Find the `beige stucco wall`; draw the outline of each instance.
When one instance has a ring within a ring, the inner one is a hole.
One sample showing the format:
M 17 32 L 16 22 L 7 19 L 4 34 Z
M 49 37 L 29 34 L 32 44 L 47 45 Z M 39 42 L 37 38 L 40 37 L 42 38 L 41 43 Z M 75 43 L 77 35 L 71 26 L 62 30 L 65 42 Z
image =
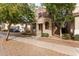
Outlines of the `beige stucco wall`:
M 45 25 L 42 26 L 44 26 L 43 29 L 43 33 L 48 33 L 50 37 L 51 35 L 52 37 L 52 32 L 51 27 L 49 24 L 49 29 L 45 29 Z
M 74 23 L 74 28 L 75 26 L 74 31 L 74 35 L 79 35 L 79 3 L 77 3 L 74 10 L 73 11 L 73 15 L 75 16 Z
M 46 19 L 44 17 L 40 17 L 40 18 L 36 20 L 38 24 L 43 23 L 44 23 L 44 19 Z
M 46 20 L 45 18 L 45 21 L 43 25 L 43 33 L 48 33 L 50 37 L 51 35 L 52 37 L 52 26 L 51 19 L 47 18 Z M 45 23 L 46 21 L 49 22 L 49 29 L 45 29 Z
M 49 24 L 49 29 L 45 29 L 45 24 L 43 22 L 43 33 L 48 33 L 50 37 L 51 36 L 52 36 L 51 24 L 50 26 Z M 40 38 L 41 34 L 41 30 L 39 30 L 39 27 L 37 23 L 36 27 L 37 25 L 36 30 L 37 37 L 38 35 Z
M 77 34 L 79 35 L 79 16 L 77 17 L 75 17 L 75 24 L 74 35 L 78 35 Z
M 36 30 L 37 36 L 39 36 L 40 38 L 41 34 L 41 30 L 39 30 L 39 24 L 42 24 L 43 26 L 43 33 L 48 33 L 50 37 L 51 35 L 52 37 L 52 26 L 51 19 L 47 18 L 42 18 L 38 19 L 38 21 L 36 23 Z M 45 22 L 49 22 L 49 29 L 45 29 Z

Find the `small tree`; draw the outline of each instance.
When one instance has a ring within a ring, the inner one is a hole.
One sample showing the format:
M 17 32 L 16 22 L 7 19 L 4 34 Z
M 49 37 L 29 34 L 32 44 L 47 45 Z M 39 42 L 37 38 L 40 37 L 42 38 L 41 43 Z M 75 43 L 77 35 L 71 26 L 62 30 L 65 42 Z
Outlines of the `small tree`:
M 34 17 L 35 19 L 34 8 L 35 10 L 34 4 L 28 4 L 28 6 L 24 4 L 25 6 L 24 7 L 25 11 L 23 11 L 24 15 L 24 16 L 21 17 L 22 21 L 23 19 L 26 25 L 25 26 L 25 33 L 27 32 L 27 28 L 26 30 L 27 26 L 27 23 L 33 24 L 31 23 L 36 21 L 35 20 Z M 26 8 L 27 6 L 28 8 L 29 9 Z M 25 12 L 25 13 L 24 14 L 24 12 Z
M 20 4 L 12 3 L 14 4 L 7 3 L 9 4 L 0 4 L 0 11 L 1 9 L 0 14 L 0 21 L 4 22 L 8 22 L 9 26 L 8 24 L 8 31 L 7 35 L 6 40 L 7 41 L 10 34 L 10 28 L 12 24 L 24 22 L 22 21 L 25 21 L 20 18 L 23 16 L 27 17 L 28 20 L 31 20 L 29 18 L 31 17 L 31 13 L 28 11 L 31 11 L 28 5 L 29 4 Z
M 42 5 L 46 6 L 47 10 L 48 10 L 49 14 L 51 17 L 50 17 L 53 21 L 55 25 L 55 21 L 57 23 L 60 28 L 60 37 L 62 37 L 62 28 L 67 21 L 69 21 L 73 20 L 74 16 L 73 18 L 72 10 L 73 11 L 75 7 L 75 4 L 73 3 L 64 3 L 66 4 L 63 3 L 59 4 L 58 2 L 57 4 L 55 3 L 56 4 L 51 3 L 47 3 Z
M 66 22 L 72 21 L 74 18 L 73 14 L 72 13 L 73 9 L 74 11 L 75 5 L 76 4 L 68 3 L 66 4 L 59 4 L 57 5 L 58 11 L 56 18 L 57 18 L 56 21 L 59 25 L 60 29 L 60 36 L 62 39 L 62 28 L 65 27 Z

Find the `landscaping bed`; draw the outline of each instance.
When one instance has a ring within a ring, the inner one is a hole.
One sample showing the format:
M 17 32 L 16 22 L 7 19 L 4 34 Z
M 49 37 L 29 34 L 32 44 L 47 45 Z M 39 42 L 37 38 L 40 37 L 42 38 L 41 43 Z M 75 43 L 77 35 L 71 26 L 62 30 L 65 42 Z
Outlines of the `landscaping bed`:
M 79 41 L 75 41 L 70 39 L 69 40 L 65 40 L 55 36 L 50 37 L 46 38 L 48 37 L 40 37 L 39 40 L 51 43 L 59 44 L 68 46 L 75 47 L 79 47 Z

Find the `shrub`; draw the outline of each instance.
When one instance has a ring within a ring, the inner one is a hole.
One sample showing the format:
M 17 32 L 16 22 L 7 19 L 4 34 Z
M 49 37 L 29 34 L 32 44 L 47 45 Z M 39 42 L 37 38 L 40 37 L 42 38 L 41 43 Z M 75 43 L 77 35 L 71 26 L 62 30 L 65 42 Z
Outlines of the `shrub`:
M 75 40 L 79 41 L 79 35 L 74 35 L 74 40 Z
M 32 35 L 32 33 L 28 32 L 30 33 L 26 32 L 23 32 L 22 35 Z
M 7 32 L 9 30 L 2 30 L 3 32 Z
M 49 37 L 49 34 L 47 33 L 42 33 L 42 37 Z
M 71 39 L 71 35 L 69 34 L 63 34 L 63 39 Z
M 23 34 L 22 32 L 22 35 L 26 35 L 28 34 L 24 32 Z

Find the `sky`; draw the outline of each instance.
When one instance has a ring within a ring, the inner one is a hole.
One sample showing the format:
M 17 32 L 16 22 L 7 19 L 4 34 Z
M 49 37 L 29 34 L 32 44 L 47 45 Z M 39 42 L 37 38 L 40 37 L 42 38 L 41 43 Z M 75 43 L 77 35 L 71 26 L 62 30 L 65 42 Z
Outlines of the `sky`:
M 41 6 L 41 4 L 39 3 L 35 3 L 36 6 Z

